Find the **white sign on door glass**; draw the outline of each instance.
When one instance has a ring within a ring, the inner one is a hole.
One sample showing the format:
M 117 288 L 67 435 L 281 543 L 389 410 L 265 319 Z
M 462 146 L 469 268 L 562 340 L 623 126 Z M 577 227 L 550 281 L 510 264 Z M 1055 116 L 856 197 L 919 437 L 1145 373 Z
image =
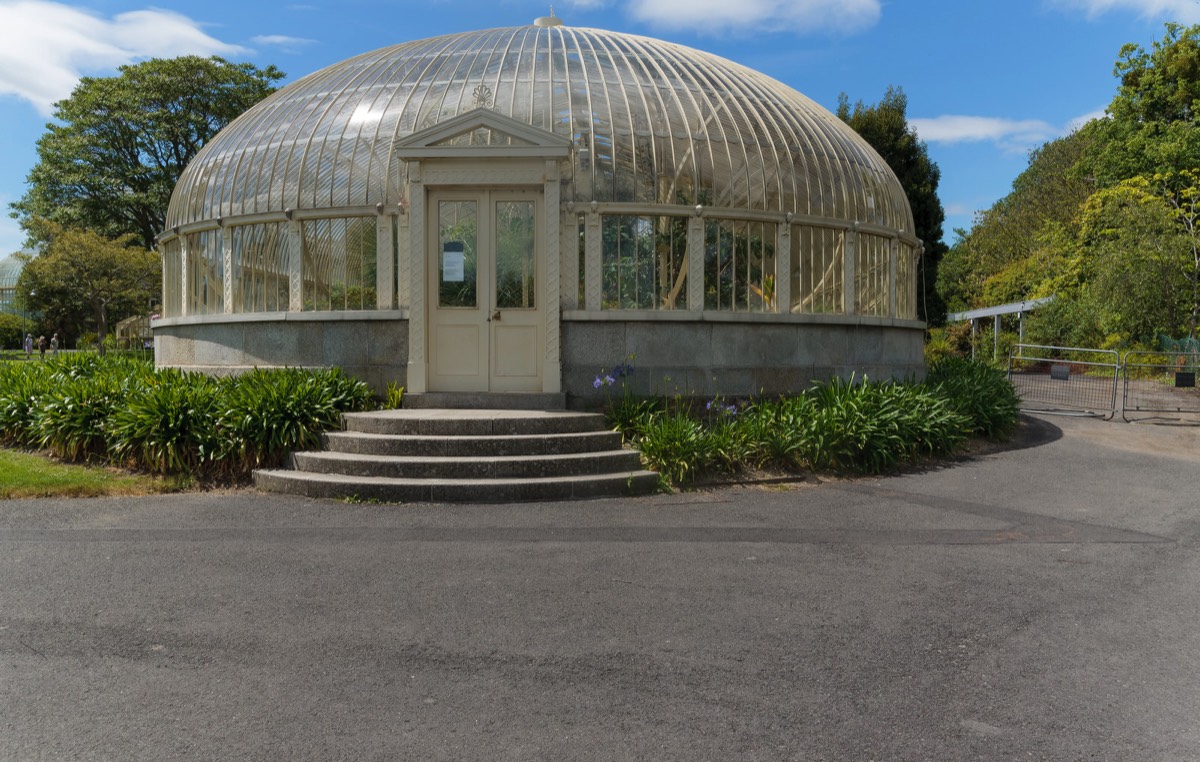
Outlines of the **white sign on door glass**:
M 465 278 L 465 264 L 464 243 L 455 241 L 451 241 L 444 244 L 442 255 L 442 282 L 463 282 Z

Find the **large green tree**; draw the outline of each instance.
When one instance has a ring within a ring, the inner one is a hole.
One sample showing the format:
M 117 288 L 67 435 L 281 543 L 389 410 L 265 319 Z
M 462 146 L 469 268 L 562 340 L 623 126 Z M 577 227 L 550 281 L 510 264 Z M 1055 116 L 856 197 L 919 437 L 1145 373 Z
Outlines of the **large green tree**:
M 944 323 L 946 307 L 935 288 L 938 267 L 947 249 L 943 241 L 944 210 L 936 192 L 941 177 L 939 168 L 929 157 L 926 145 L 907 121 L 907 97 L 901 88 L 892 86 L 887 89 L 882 100 L 872 106 L 858 100 L 852 108 L 845 92 L 839 96 L 837 115 L 860 135 L 879 153 L 899 179 L 912 207 L 916 235 L 926 246 L 919 271 L 918 311 L 921 318 L 933 324 Z
M 1028 166 L 1014 181 L 1012 191 L 988 209 L 977 214 L 971 231 L 958 231 L 959 239 L 944 259 L 937 288 L 951 310 L 962 310 L 1030 298 L 1048 258 L 1053 259 L 1063 236 L 1077 236 L 1079 208 L 1094 188 L 1094 183 L 1075 170 L 1093 136 L 1090 126 L 1050 142 L 1030 153 Z
M 1031 155 L 1029 168 L 1016 179 L 1011 193 L 981 214 L 947 256 L 938 288 L 954 308 L 976 307 L 1023 298 L 1056 295 L 1056 303 L 1038 310 L 1026 333 L 1036 342 L 1077 346 L 1153 345 L 1159 334 L 1195 336 L 1200 325 L 1200 28 L 1167 24 L 1165 36 L 1148 51 L 1134 44 L 1122 47 L 1114 69 L 1119 85 L 1103 119 L 1093 120 L 1073 134 L 1047 144 Z
M 1200 164 L 1200 25 L 1189 27 L 1168 23 L 1163 40 L 1154 43 L 1149 51 L 1132 44 L 1123 46 L 1113 71 L 1120 84 L 1107 110 L 1107 118 L 1093 124 L 1096 136 L 1081 164 L 1081 170 L 1102 186 L 1111 186 L 1129 178 L 1194 169 Z
M 159 298 L 161 291 L 161 259 L 156 253 L 137 245 L 138 237 L 130 233 L 113 240 L 91 230 L 66 228 L 50 221 L 34 220 L 35 234 L 44 242 L 41 252 L 29 258 L 18 279 L 17 296 L 32 309 L 41 312 L 43 324 L 55 326 L 60 333 L 74 339 L 87 328 L 95 328 L 102 348 L 109 324 L 135 314 L 144 314 Z
M 1188 251 L 1170 205 L 1145 178 L 1137 177 L 1094 193 L 1083 207 L 1081 219 L 1080 275 L 1090 285 L 1089 294 L 1100 301 L 1096 312 L 1104 336 L 1116 334 L 1131 342 L 1150 346 L 1161 334 L 1175 335 L 1180 330 L 1193 330 L 1190 318 L 1194 311 L 1195 284 L 1200 275 Z
M 144 248 L 152 248 L 154 236 L 161 232 L 170 195 L 183 168 L 220 129 L 274 90 L 274 83 L 285 75 L 271 65 L 264 70 L 247 63 L 231 63 L 217 57 L 188 57 L 156 59 L 120 67 L 118 77 L 83 78 L 68 98 L 56 103 L 54 118 L 37 144 L 38 162 L 27 178 L 28 192 L 11 207 L 34 243 L 44 243 L 34 219 L 47 219 L 68 227 L 87 228 L 111 239 L 133 233 Z

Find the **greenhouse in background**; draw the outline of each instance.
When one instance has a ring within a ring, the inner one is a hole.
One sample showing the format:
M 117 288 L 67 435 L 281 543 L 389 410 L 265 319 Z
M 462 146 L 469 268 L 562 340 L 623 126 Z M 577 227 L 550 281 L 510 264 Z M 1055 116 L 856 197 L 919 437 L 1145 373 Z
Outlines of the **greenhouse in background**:
M 18 315 L 22 314 L 21 306 L 17 298 L 17 283 L 25 263 L 19 256 L 30 252 L 19 252 L 11 254 L 0 260 L 0 313 Z

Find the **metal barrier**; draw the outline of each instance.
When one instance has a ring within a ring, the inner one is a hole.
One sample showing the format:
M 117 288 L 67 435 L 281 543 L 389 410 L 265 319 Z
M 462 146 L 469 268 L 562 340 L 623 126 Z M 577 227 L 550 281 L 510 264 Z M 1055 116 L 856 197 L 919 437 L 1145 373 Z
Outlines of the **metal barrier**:
M 1115 416 L 1117 409 L 1117 382 L 1120 371 L 1120 357 L 1116 351 L 1063 347 L 1017 344 L 1010 350 L 1008 375 L 1022 401 L 1022 409 L 1099 416 L 1107 420 Z
M 1127 422 L 1159 420 L 1168 419 L 1168 413 L 1175 416 L 1169 420 L 1183 420 L 1183 415 L 1200 415 L 1200 391 L 1197 387 L 1197 371 L 1200 366 L 1200 352 L 1176 352 L 1158 353 L 1131 351 L 1125 354 L 1122 371 L 1124 379 L 1122 401 L 1122 418 Z

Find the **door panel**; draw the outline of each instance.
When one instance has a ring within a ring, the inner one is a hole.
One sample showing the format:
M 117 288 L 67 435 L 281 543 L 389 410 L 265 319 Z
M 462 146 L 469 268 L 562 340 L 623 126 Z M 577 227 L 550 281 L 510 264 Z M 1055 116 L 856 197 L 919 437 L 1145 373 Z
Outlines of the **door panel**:
M 494 330 L 495 339 L 493 357 L 495 381 L 501 384 L 536 375 L 541 348 L 537 343 L 539 331 L 536 326 L 510 324 Z
M 486 378 L 489 350 L 483 313 L 487 304 L 481 304 L 481 296 L 486 296 L 480 285 L 479 255 L 480 225 L 480 199 L 468 195 L 456 194 L 437 199 L 430 206 L 432 224 L 426 229 L 438 231 L 431 250 L 430 285 L 436 297 L 431 299 L 429 388 L 447 391 L 487 391 L 480 384 L 480 377 Z
M 521 191 L 467 190 L 433 192 L 430 205 L 430 228 L 439 232 L 430 253 L 430 287 L 437 296 L 429 300 L 429 389 L 440 391 L 540 391 L 542 387 L 542 362 L 545 355 L 543 317 L 537 287 L 541 280 L 542 256 L 537 234 L 541 211 L 540 194 Z
M 441 325 L 439 333 L 440 347 L 444 350 L 438 352 L 434 358 L 435 374 L 442 377 L 469 381 L 482 375 L 481 357 L 486 356 L 485 345 L 485 336 L 478 326 L 468 325 Z
M 500 391 L 541 390 L 541 359 L 543 355 L 541 319 L 536 287 L 539 282 L 536 233 L 537 227 L 536 203 L 529 195 L 496 194 L 491 200 L 492 218 L 495 222 L 495 291 L 498 319 L 492 322 L 491 388 Z

